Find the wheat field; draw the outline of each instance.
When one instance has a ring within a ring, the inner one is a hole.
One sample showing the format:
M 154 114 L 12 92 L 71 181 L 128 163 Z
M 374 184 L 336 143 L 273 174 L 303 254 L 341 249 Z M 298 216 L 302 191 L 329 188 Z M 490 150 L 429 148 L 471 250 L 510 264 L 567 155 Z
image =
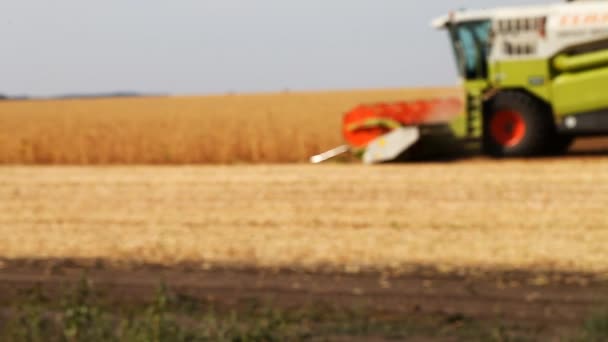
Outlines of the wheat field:
M 433 265 L 444 268 L 543 269 L 608 273 L 608 220 L 605 209 L 608 199 L 608 157 L 521 161 L 490 161 L 482 159 L 464 162 L 391 165 L 368 167 L 357 165 L 297 165 L 141 167 L 47 167 L 5 166 L 0 169 L 0 249 L 3 258 L 99 258 L 120 263 L 135 262 L 173 264 L 190 261 L 205 267 L 217 265 L 266 267 L 270 268 L 337 269 L 352 272 L 370 268 L 378 269 L 405 270 L 411 265 Z
M 304 162 L 309 156 L 341 144 L 341 118 L 343 113 L 358 104 L 437 97 L 461 96 L 458 88 L 428 89 L 406 89 L 238 95 L 122 98 L 59 100 L 0 101 L 0 163 L 22 164 L 168 164 L 271 162 Z

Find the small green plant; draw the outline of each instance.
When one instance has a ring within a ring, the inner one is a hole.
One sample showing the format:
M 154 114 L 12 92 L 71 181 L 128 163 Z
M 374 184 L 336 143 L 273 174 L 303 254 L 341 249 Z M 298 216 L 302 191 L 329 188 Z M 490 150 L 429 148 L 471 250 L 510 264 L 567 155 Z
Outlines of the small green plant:
M 577 341 L 593 342 L 608 341 L 608 309 L 603 309 L 596 311 L 584 322 L 580 337 Z
M 154 301 L 144 310 L 143 315 L 136 315 L 123 320 L 119 331 L 120 339 L 130 341 L 149 341 L 153 342 L 170 341 L 184 341 L 201 340 L 199 337 L 197 340 L 196 328 L 187 329 L 181 325 L 171 312 L 171 296 L 165 284 L 161 283 L 157 291 Z
M 53 331 L 55 325 L 51 317 L 43 308 L 40 304 L 48 301 L 43 295 L 41 287 L 38 285 L 26 293 L 26 298 L 23 303 L 13 310 L 14 319 L 5 326 L 4 331 L 0 331 L 0 336 L 1 340 L 21 341 L 39 342 L 48 341 L 48 337 L 53 335 Z
M 63 301 L 62 325 L 64 338 L 68 341 L 109 341 L 113 339 L 112 332 L 113 327 L 111 319 L 101 309 L 93 303 L 92 292 L 89 282 L 85 276 L 83 275 L 74 290 L 66 296 Z

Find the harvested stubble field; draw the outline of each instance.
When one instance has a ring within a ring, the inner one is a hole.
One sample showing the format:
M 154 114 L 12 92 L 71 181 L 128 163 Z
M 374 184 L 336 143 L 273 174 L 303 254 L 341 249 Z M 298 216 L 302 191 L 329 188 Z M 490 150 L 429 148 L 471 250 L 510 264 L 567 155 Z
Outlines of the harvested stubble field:
M 107 167 L 1 167 L 0 175 L 0 252 L 9 259 L 54 258 L 98 258 L 123 262 L 172 264 L 192 261 L 202 266 L 251 266 L 268 268 L 327 269 L 350 271 L 369 269 L 407 270 L 410 265 L 435 265 L 440 268 L 543 269 L 570 271 L 608 272 L 608 221 L 605 210 L 608 199 L 608 159 L 604 157 L 581 158 L 569 157 L 565 159 L 522 161 L 495 161 L 479 160 L 443 164 L 435 163 L 369 167 L 350 165 L 305 166 Z
M 433 88 L 429 89 L 412 89 L 244 95 L 120 98 L 62 100 L 0 101 L 0 163 L 33 164 L 177 164 L 203 163 L 286 162 L 305 161 L 309 156 L 342 143 L 341 130 L 341 118 L 343 113 L 358 104 L 436 97 L 461 96 L 458 88 Z

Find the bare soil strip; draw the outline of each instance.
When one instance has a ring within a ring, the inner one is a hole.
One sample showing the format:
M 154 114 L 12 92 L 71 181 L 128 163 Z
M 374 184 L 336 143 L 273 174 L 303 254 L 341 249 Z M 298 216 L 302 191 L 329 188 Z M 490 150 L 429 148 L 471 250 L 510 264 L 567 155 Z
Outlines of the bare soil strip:
M 197 265 L 176 265 L 169 267 L 158 265 L 132 265 L 127 268 L 114 268 L 102 261 L 70 260 L 4 260 L 4 267 L 0 272 L 0 303 L 7 303 L 40 284 L 44 294 L 59 297 L 85 275 L 95 290 L 103 294 L 115 305 L 121 306 L 141 304 L 152 301 L 162 280 L 174 294 L 196 301 L 203 301 L 227 308 L 234 308 L 253 300 L 287 310 L 317 305 L 346 310 L 364 310 L 366 314 L 378 317 L 416 317 L 443 317 L 445 326 L 460 321 L 471 320 L 493 324 L 497 322 L 509 326 L 541 332 L 543 336 L 558 336 L 575 331 L 590 314 L 607 303 L 607 283 L 590 274 L 521 272 L 489 272 L 473 274 L 443 273 L 427 267 L 420 267 L 408 274 L 394 275 L 383 273 L 363 273 L 355 275 L 340 273 L 317 273 L 254 269 L 219 269 L 204 271 L 196 269 Z

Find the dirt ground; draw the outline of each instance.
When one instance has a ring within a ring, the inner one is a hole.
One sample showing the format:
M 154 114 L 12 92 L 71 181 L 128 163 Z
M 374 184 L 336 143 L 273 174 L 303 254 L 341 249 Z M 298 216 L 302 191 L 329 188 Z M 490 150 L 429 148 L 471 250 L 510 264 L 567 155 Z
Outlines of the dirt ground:
M 281 270 L 243 269 L 226 269 L 200 270 L 197 265 L 182 264 L 169 267 L 158 265 L 133 265 L 116 268 L 97 260 L 13 260 L 4 262 L 0 274 L 0 303 L 8 303 L 38 285 L 46 295 L 59 296 L 85 274 L 95 290 L 100 291 L 115 306 L 135 305 L 152 301 L 161 281 L 169 287 L 173 293 L 193 301 L 202 301 L 226 308 L 238 308 L 252 299 L 278 308 L 289 310 L 316 305 L 337 310 L 364 310 L 366 315 L 380 319 L 395 318 L 405 321 L 410 320 L 424 321 L 432 318 L 436 329 L 453 329 L 466 322 L 472 322 L 481 327 L 492 327 L 499 324 L 503 329 L 524 331 L 524 335 L 543 340 L 574 335 L 587 317 L 608 302 L 608 283 L 592 274 L 512 271 L 508 272 L 486 272 L 471 270 L 458 273 L 443 273 L 427 267 L 421 267 L 407 274 L 396 275 L 374 272 L 352 275 L 341 273 L 316 273 Z

